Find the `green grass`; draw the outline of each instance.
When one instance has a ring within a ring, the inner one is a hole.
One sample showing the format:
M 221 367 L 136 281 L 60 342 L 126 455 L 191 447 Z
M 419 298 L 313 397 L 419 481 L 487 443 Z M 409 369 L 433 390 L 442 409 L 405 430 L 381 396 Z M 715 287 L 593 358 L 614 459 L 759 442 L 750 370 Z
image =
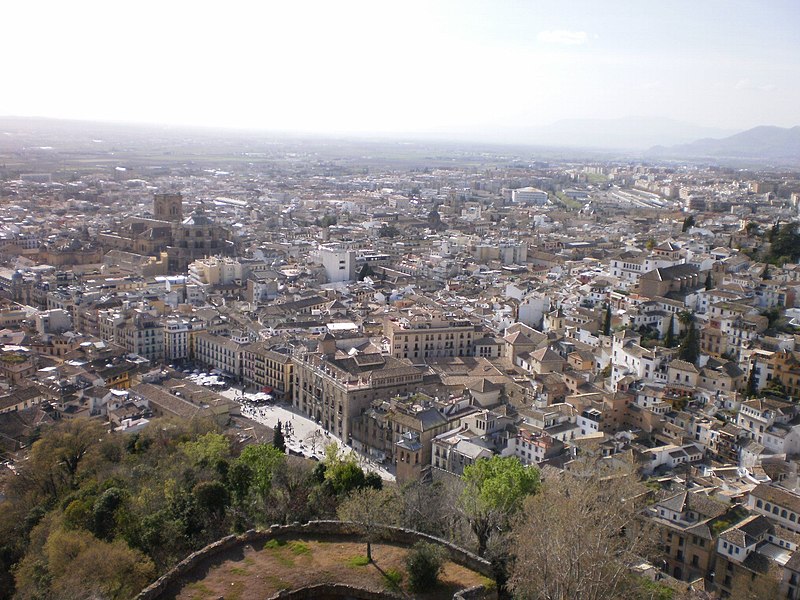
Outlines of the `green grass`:
M 403 574 L 396 569 L 390 569 L 392 568 L 386 570 L 384 574 L 384 578 L 387 589 L 392 591 L 396 591 L 400 590 L 401 583 L 403 578 Z
M 311 553 L 311 548 L 306 543 L 299 541 L 292 541 L 287 544 L 292 553 L 296 555 L 305 555 Z
M 229 572 L 234 575 L 243 575 L 241 576 L 249 575 L 249 573 L 247 569 L 242 567 L 237 567 L 235 566 L 230 568 Z
M 367 556 L 362 555 L 358 555 L 352 557 L 347 560 L 347 565 L 351 567 L 357 567 L 364 566 L 368 565 L 370 561 Z
M 237 582 L 231 583 L 230 588 L 225 590 L 227 591 L 224 596 L 225 600 L 240 600 L 245 589 L 245 585 L 244 582 L 239 581 Z
M 285 540 L 272 539 L 264 544 L 264 550 L 271 552 L 277 562 L 278 562 L 285 567 L 294 567 L 294 561 L 290 556 L 286 556 L 284 552 L 280 551 L 288 544 Z
M 187 589 L 191 594 L 191 600 L 204 600 L 209 597 L 213 596 L 213 592 L 205 585 L 201 582 L 195 582 L 187 585 Z
M 495 590 L 497 585 L 495 580 L 488 577 L 481 577 L 481 584 L 485 589 L 490 591 Z

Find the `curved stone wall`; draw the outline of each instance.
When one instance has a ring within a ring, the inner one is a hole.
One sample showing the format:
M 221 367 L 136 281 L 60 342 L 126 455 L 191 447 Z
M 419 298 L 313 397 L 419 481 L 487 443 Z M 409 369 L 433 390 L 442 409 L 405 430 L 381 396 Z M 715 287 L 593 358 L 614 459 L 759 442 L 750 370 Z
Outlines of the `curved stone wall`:
M 265 530 L 250 530 L 239 536 L 227 536 L 191 554 L 139 594 L 135 600 L 161 600 L 170 592 L 174 592 L 184 581 L 188 581 L 192 571 L 202 563 L 222 553 L 246 545 L 262 544 L 274 538 L 305 536 L 341 536 L 358 538 L 362 532 L 360 526 L 354 523 L 335 521 L 312 521 L 306 524 L 274 525 Z M 411 530 L 394 527 L 382 526 L 379 531 L 382 541 L 410 547 L 418 541 L 425 541 L 437 544 L 444 548 L 451 561 L 493 579 L 491 564 L 486 560 L 445 540 Z M 382 598 L 398 598 L 394 594 L 372 592 L 339 584 L 322 584 L 292 591 L 284 590 L 272 598 L 320 598 L 323 589 L 328 590 L 330 597 L 375 600 Z M 474 600 L 495 598 L 497 593 L 481 586 L 456 592 L 453 600 Z

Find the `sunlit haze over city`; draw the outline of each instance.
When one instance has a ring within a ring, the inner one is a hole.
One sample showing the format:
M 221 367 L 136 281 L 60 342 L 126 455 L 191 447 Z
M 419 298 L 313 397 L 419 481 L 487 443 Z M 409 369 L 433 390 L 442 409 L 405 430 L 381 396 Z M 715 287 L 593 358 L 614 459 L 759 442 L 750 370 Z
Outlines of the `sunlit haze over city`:
M 712 1 L 639 2 L 635 1 L 416 1 L 346 2 L 135 2 L 9 2 L 4 4 L 0 50 L 5 57 L 0 114 L 334 133 L 435 133 L 514 138 L 519 129 L 543 126 L 565 119 L 667 118 L 732 132 L 763 124 L 789 126 L 797 124 L 796 98 L 800 97 L 800 12 L 796 2 Z

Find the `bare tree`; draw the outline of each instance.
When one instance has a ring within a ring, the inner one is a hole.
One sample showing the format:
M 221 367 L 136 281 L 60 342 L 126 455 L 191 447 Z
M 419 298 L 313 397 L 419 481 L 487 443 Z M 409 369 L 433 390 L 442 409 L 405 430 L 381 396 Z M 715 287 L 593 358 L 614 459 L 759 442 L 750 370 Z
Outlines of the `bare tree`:
M 560 476 L 547 479 L 540 494 L 526 498 L 524 508 L 513 532 L 513 552 L 515 559 L 510 580 L 510 587 L 518 598 L 544 600 L 600 600 L 623 597 L 637 581 L 630 573 L 628 567 L 646 552 L 651 537 L 636 526 L 642 488 L 632 469 L 626 465 L 623 470 L 608 470 L 601 461 L 589 461 L 565 472 Z
M 354 522 L 361 526 L 366 543 L 367 559 L 372 563 L 372 544 L 380 538 L 380 526 L 385 525 L 395 525 L 400 517 L 398 509 L 400 500 L 394 491 L 388 488 L 379 490 L 369 487 L 353 490 L 339 506 L 337 513 L 341 520 Z

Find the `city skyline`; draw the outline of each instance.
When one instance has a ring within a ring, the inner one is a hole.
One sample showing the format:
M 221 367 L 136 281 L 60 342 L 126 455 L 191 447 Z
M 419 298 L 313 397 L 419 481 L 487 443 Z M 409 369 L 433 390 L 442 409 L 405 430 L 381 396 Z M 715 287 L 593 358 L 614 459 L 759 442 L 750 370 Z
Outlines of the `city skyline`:
M 772 2 L 767 10 L 755 2 L 681 2 L 646 7 L 625 1 L 607 3 L 475 2 L 452 3 L 311 3 L 261 6 L 237 1 L 222 10 L 208 3 L 138 4 L 135 12 L 91 2 L 8 6 L 10 22 L 18 23 L 0 40 L 0 48 L 9 57 L 6 92 L 0 99 L 0 114 L 257 129 L 328 134 L 436 134 L 515 141 L 525 131 L 566 119 L 619 119 L 625 117 L 660 117 L 733 132 L 759 125 L 797 126 L 792 99 L 800 92 L 799 43 L 793 34 L 799 15 L 791 2 Z

